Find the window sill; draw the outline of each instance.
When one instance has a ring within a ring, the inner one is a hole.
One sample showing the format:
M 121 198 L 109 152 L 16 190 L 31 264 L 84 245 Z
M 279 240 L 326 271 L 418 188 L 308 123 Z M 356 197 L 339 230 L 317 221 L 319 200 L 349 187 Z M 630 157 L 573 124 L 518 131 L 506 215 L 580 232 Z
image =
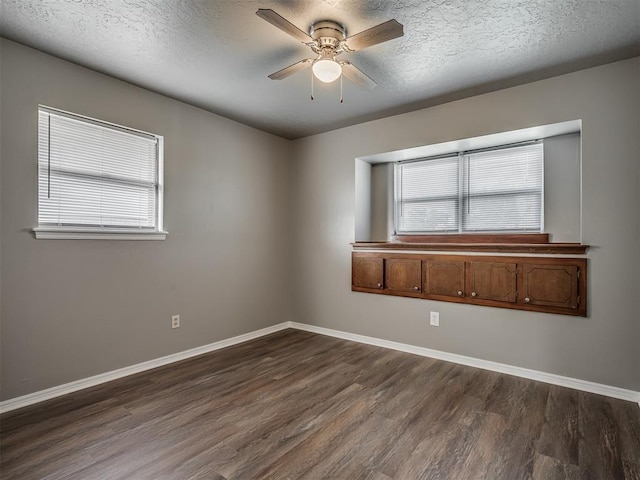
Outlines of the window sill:
M 50 228 L 43 227 L 37 227 L 33 229 L 36 239 L 50 239 L 97 240 L 165 240 L 169 232 L 163 231 L 143 231 L 137 232 L 129 230 L 117 229 L 103 229 L 99 230 L 91 229 Z
M 392 236 L 392 242 L 380 242 L 360 241 L 352 244 L 354 250 L 369 250 L 373 249 L 388 250 L 406 250 L 456 252 L 518 253 L 535 254 L 564 254 L 581 255 L 585 254 L 589 246 L 578 243 L 549 243 L 549 233 L 491 233 L 489 234 L 459 234 L 409 235 L 405 234 Z
M 407 250 L 430 251 L 463 252 L 519 253 L 540 254 L 576 254 L 580 255 L 585 254 L 589 246 L 576 243 L 531 243 L 527 244 L 509 243 L 438 243 L 433 242 L 426 243 L 408 242 L 404 243 L 398 242 L 356 242 L 352 244 L 353 249 L 357 251 L 364 250 Z
M 466 244 L 545 244 L 549 244 L 549 233 L 488 233 L 482 234 L 474 233 L 454 234 L 448 233 L 446 234 L 397 234 L 392 236 L 392 241 L 400 243 L 443 243 Z

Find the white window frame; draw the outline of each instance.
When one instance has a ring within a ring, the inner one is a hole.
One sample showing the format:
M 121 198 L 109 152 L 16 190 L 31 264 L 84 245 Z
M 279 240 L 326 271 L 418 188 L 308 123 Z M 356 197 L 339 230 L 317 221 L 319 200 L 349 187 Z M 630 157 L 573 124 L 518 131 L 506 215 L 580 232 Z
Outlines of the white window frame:
M 142 229 L 135 227 L 109 227 L 66 225 L 55 226 L 51 225 L 39 225 L 33 229 L 36 239 L 95 239 L 126 240 L 165 240 L 168 233 L 163 228 L 163 206 L 164 188 L 163 163 L 164 140 L 162 136 L 85 116 L 38 104 L 38 117 L 41 111 L 71 118 L 79 121 L 138 135 L 155 138 L 156 142 L 156 169 L 157 176 L 155 222 L 155 228 Z M 38 153 L 38 182 L 40 182 L 41 168 L 41 162 Z M 36 213 L 39 218 L 40 204 L 40 190 L 38 186 L 38 209 Z M 38 134 L 40 134 L 40 126 L 38 121 Z
M 393 196 L 394 200 L 393 217 L 394 232 L 395 236 L 410 235 L 465 235 L 484 234 L 493 235 L 520 233 L 540 233 L 544 231 L 544 201 L 545 197 L 544 176 L 544 156 L 542 162 L 540 193 L 540 222 L 539 229 L 505 229 L 483 230 L 464 230 L 464 207 L 468 201 L 463 186 L 465 179 L 465 166 L 469 155 L 475 153 L 506 149 L 531 144 L 543 144 L 543 139 L 500 145 L 473 150 L 459 151 L 430 157 L 399 161 L 394 164 Z M 457 157 L 458 167 L 458 199 L 457 224 L 455 229 L 443 230 L 407 230 L 401 231 L 399 227 L 401 214 L 402 204 L 398 199 L 399 179 L 398 173 L 399 167 L 403 164 L 443 159 L 453 159 Z

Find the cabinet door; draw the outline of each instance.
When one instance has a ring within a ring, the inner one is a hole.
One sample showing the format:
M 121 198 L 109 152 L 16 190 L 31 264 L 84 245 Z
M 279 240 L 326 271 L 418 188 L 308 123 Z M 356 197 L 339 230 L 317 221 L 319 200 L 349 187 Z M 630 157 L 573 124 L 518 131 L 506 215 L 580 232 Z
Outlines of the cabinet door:
M 383 288 L 383 257 L 368 256 L 364 256 L 353 254 L 352 259 L 352 287 L 379 289 Z
M 522 302 L 526 304 L 577 309 L 579 304 L 578 285 L 579 267 L 572 265 L 534 264 L 536 265 L 523 264 L 522 269 Z
M 469 264 L 468 278 L 469 276 L 468 289 L 469 293 L 472 299 L 485 300 L 514 303 L 516 300 L 516 287 L 517 269 L 515 263 L 483 262 L 475 262 L 471 261 Z
M 454 297 L 461 298 L 465 296 L 465 264 L 464 260 L 434 259 L 424 260 L 424 293 L 434 298 L 441 297 Z
M 385 261 L 385 287 L 390 290 L 397 291 L 418 293 L 422 291 L 421 282 L 422 275 L 421 270 L 421 259 L 409 259 L 387 258 Z

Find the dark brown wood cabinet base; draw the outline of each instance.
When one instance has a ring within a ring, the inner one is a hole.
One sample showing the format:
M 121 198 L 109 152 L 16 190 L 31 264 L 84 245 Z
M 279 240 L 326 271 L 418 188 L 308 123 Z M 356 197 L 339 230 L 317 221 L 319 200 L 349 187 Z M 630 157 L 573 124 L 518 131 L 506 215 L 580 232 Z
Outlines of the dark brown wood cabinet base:
M 550 313 L 580 316 L 587 316 L 586 287 L 587 258 L 526 257 L 453 255 L 371 252 L 352 252 L 352 291 L 392 295 Z

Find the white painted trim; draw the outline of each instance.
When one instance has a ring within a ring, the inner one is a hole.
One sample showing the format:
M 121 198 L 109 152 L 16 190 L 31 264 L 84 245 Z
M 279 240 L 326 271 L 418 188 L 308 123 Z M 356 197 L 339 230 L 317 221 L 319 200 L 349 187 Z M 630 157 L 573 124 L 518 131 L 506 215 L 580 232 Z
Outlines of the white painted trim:
M 529 369 L 471 357 L 430 349 L 342 331 L 294 322 L 289 322 L 292 328 L 357 342 L 395 350 L 469 366 L 506 374 L 601 395 L 636 402 L 640 405 L 640 392 L 578 379 Z
M 332 329 L 295 322 L 284 322 L 273 326 L 152 360 L 90 377 L 0 402 L 0 414 L 121 378 L 224 348 L 245 342 L 289 328 L 296 329 L 404 352 L 511 375 L 583 391 L 636 402 L 640 405 L 640 392 L 568 377 L 450 353 Z
M 148 370 L 183 360 L 255 339 L 290 327 L 290 322 L 284 322 L 276 325 L 216 342 L 155 359 L 72 382 L 0 402 L 0 414 L 84 389 Z
M 63 239 L 90 240 L 165 240 L 169 232 L 163 231 L 140 231 L 116 229 L 91 229 L 55 228 L 37 227 L 33 229 L 36 239 L 40 239 L 59 240 Z

